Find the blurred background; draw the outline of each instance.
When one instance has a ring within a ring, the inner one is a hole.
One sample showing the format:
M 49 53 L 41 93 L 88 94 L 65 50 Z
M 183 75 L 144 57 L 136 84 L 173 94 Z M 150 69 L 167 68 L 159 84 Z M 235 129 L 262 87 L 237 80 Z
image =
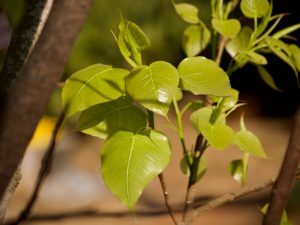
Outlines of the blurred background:
M 60 132 L 59 138 L 51 171 L 43 186 L 32 215 L 37 215 L 38 220 L 25 222 L 29 224 L 117 224 L 122 219 L 123 224 L 151 224 L 156 223 L 173 224 L 167 214 L 153 215 L 139 215 L 135 216 L 127 211 L 106 188 L 101 178 L 99 150 L 103 141 L 75 132 L 74 121 L 69 121 Z M 186 24 L 177 16 L 170 0 L 154 0 L 150 1 L 138 0 L 94 0 L 92 8 L 78 39 L 64 73 L 63 80 L 79 69 L 95 63 L 109 64 L 115 67 L 127 67 L 119 51 L 112 32 L 117 33 L 121 13 L 123 17 L 136 23 L 145 31 L 151 41 L 151 47 L 143 53 L 144 64 L 159 60 L 165 60 L 176 66 L 185 57 L 181 46 L 182 34 Z M 286 148 L 292 123 L 292 118 L 299 103 L 300 96 L 295 76 L 290 68 L 275 56 L 268 55 L 268 68 L 281 92 L 277 92 L 268 87 L 261 79 L 254 66 L 248 65 L 231 76 L 231 86 L 241 92 L 240 99 L 248 104 L 229 117 L 229 122 L 237 131 L 241 114 L 244 110 L 247 128 L 258 135 L 269 157 L 265 160 L 250 158 L 248 184 L 259 183 L 275 177 L 279 169 L 284 152 Z M 40 123 L 26 153 L 22 167 L 23 178 L 14 195 L 7 213 L 7 220 L 15 218 L 23 208 L 31 193 L 40 167 L 40 161 L 49 142 L 52 130 L 61 111 L 60 89 L 58 87 L 53 94 L 46 114 Z M 208 163 L 208 172 L 198 185 L 197 196 L 203 201 L 237 189 L 241 186 L 230 177 L 228 166 L 233 159 L 241 158 L 241 154 L 235 147 L 231 147 L 223 153 L 212 149 L 206 152 L 205 157 Z M 265 192 L 242 200 L 235 204 L 230 205 L 205 213 L 196 220 L 195 224 L 251 225 L 260 224 L 261 216 L 256 202 L 264 203 L 269 195 Z M 170 200 L 177 210 L 181 209 L 187 180 L 178 167 L 181 156 L 180 145 L 174 132 L 168 128 L 165 119 L 157 117 L 157 123 L 160 129 L 170 137 L 173 149 L 172 160 L 165 173 L 166 180 L 170 194 Z M 3 62 L 10 39 L 12 30 L 19 26 L 24 12 L 25 0 L 0 0 L 0 68 Z M 151 211 L 164 209 L 162 192 L 157 178 L 146 189 L 138 203 L 137 210 Z M 296 0 L 275 0 L 274 5 L 274 14 L 287 12 L 291 13 L 280 23 L 279 28 L 300 22 L 300 7 Z M 300 224 L 300 182 L 296 182 L 288 209 L 288 214 L 293 225 Z M 186 1 L 199 7 L 199 15 L 210 28 L 210 0 L 205 0 Z M 93 210 L 101 213 L 82 216 L 75 215 L 63 218 L 51 216 L 63 213 L 78 212 Z M 193 143 L 196 135 L 189 125 L 187 114 L 184 119 L 186 123 L 185 128 L 188 143 Z M 247 24 L 237 9 L 236 15 L 243 24 Z M 230 58 L 225 52 L 224 57 L 225 64 Z M 175 121 L 174 113 L 170 111 L 170 119 Z M 296 31 L 293 36 L 300 38 L 300 32 Z M 182 101 L 191 98 L 186 93 Z M 203 55 L 210 54 L 203 51 Z

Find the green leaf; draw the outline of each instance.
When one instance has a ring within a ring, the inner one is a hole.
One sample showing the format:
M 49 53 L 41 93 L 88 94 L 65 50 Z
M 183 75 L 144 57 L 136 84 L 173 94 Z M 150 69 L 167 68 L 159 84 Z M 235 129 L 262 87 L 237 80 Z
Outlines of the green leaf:
M 246 174 L 244 170 L 244 167 L 243 160 L 233 160 L 229 165 L 229 171 L 234 180 L 238 181 L 236 182 L 244 183 L 246 179 Z
M 151 111 L 152 111 L 161 115 L 166 116 L 168 112 L 173 96 L 173 94 L 177 91 L 177 87 L 179 82 L 179 75 L 177 69 L 169 63 L 162 61 L 158 61 L 153 63 L 149 66 L 143 66 L 139 67 L 132 71 L 126 80 L 126 90 L 131 97 L 138 102 L 143 106 Z
M 221 20 L 219 19 L 214 18 L 212 21 L 212 24 L 215 30 L 219 33 L 225 37 L 233 39 L 234 38 L 235 38 L 240 31 L 241 27 L 240 22 L 236 19 Z
M 197 55 L 206 48 L 209 43 L 211 36 L 211 34 L 209 30 L 206 26 L 198 25 L 189 25 L 185 30 L 183 36 L 183 48 L 185 52 L 188 57 Z
M 195 6 L 191 4 L 185 3 L 180 3 L 178 4 L 174 4 L 175 9 L 177 13 L 184 21 L 188 23 L 195 24 L 199 23 L 198 12 L 198 8 Z
M 111 192 L 118 197 L 121 202 L 129 208 L 133 209 L 135 204 L 146 186 L 159 174 L 165 169 L 170 159 L 170 145 L 167 137 L 157 131 L 147 130 L 135 134 L 127 131 L 119 131 L 106 141 L 100 152 L 101 154 L 101 170 L 104 182 Z
M 262 55 L 258 53 L 254 52 L 245 52 L 244 54 L 246 55 L 250 62 L 254 63 L 255 64 L 262 65 L 266 65 L 268 62 L 266 58 Z
M 99 64 L 95 64 L 79 71 L 75 73 L 70 77 L 66 81 L 62 93 L 62 102 L 64 107 L 66 111 L 66 116 L 70 116 L 76 113 L 84 110 L 94 105 L 101 103 L 107 102 L 118 98 L 124 94 L 125 78 L 129 72 L 124 69 L 113 68 L 110 66 Z
M 289 45 L 289 49 L 291 53 L 291 58 L 293 63 L 299 72 L 300 72 L 300 48 L 297 46 L 293 44 L 291 45 Z
M 265 68 L 261 66 L 257 66 L 257 69 L 261 77 L 266 84 L 273 89 L 277 91 L 281 91 L 276 85 L 271 75 Z
M 125 131 L 129 131 L 136 132 L 146 127 L 147 119 L 146 121 L 146 116 L 142 110 L 134 105 L 131 99 L 127 96 L 123 96 L 116 100 L 96 105 L 82 112 L 78 122 L 77 129 L 85 133 L 94 135 L 93 131 L 101 131 L 98 137 L 102 138 L 103 135 L 101 133 L 105 133 L 111 135 L 116 132 L 121 130 Z
M 253 31 L 250 27 L 244 26 L 246 27 L 243 27 L 235 39 L 229 41 L 226 45 L 226 50 L 230 56 L 234 58 L 235 57 L 240 53 L 243 52 L 247 52 L 250 40 L 251 34 L 252 36 Z
M 298 24 L 296 24 L 285 28 L 279 31 L 272 35 L 273 38 L 279 39 L 299 29 L 300 29 L 300 23 Z
M 215 148 L 219 150 L 222 150 L 232 143 L 233 138 L 234 134 L 232 129 L 228 126 L 225 123 L 225 115 L 221 115 L 214 124 L 210 124 L 211 113 L 212 115 L 212 109 L 208 108 L 202 108 L 190 115 L 190 120 L 193 126 L 199 135 L 201 133 L 208 142 L 210 144 Z
M 251 18 L 259 18 L 264 16 L 268 13 L 270 6 L 270 2 L 269 4 L 268 0 L 242 0 L 240 4 L 241 10 L 246 17 Z
M 262 20 L 259 25 L 257 29 L 256 35 L 255 36 L 257 37 L 261 35 L 266 29 L 268 26 L 269 22 L 270 22 L 273 10 L 273 6 L 272 2 L 271 2 L 268 12 L 262 19 Z
M 237 104 L 239 96 L 239 92 L 235 89 L 231 89 L 231 96 L 229 97 L 225 97 L 225 99 L 223 105 L 223 111 L 225 111 L 232 108 Z M 210 96 L 211 100 L 215 103 L 218 103 L 221 99 L 220 97 L 212 96 Z
M 229 79 L 226 73 L 213 61 L 204 57 L 190 57 L 185 59 L 179 64 L 178 69 L 181 79 L 181 84 L 184 90 L 190 91 L 196 95 L 202 94 L 205 95 L 227 96 L 231 96 L 231 89 Z
M 262 158 L 266 158 L 266 155 L 264 150 L 258 138 L 252 132 L 248 131 L 240 131 L 235 134 L 233 143 L 238 146 L 241 150 L 246 152 L 252 155 Z
M 203 157 L 201 158 L 199 162 L 197 173 L 197 177 L 196 181 L 199 181 L 205 174 L 207 170 L 207 164 Z M 186 176 L 190 176 L 190 169 L 188 165 L 187 166 L 187 162 L 186 158 L 183 158 L 180 163 L 180 166 L 182 171 Z M 193 157 L 191 156 L 189 156 L 189 160 L 192 164 L 193 160 Z

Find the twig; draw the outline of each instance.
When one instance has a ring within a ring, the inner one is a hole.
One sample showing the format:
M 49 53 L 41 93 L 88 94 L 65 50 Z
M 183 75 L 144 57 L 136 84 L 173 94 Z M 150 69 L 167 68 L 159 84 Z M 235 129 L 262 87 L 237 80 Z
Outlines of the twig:
M 202 206 L 200 206 L 189 212 L 186 218 L 185 224 L 191 224 L 197 216 L 199 216 L 202 212 L 216 208 L 227 203 L 232 202 L 240 198 L 251 194 L 257 192 L 261 191 L 267 188 L 272 186 L 274 184 L 274 180 L 271 180 L 267 182 L 259 185 L 255 185 L 251 187 L 247 187 L 239 190 L 238 191 L 227 194 L 226 194 L 211 201 Z
M 169 194 L 167 190 L 166 183 L 165 183 L 163 174 L 161 174 L 163 173 L 159 174 L 159 178 L 163 192 L 164 195 L 165 205 L 168 211 L 168 212 L 174 223 L 176 225 L 178 224 L 174 214 L 174 212 L 169 202 Z
M 215 61 L 218 65 L 221 63 L 221 60 L 224 50 L 227 39 L 225 37 L 221 36 L 218 44 L 218 51 Z
M 27 220 L 31 212 L 32 208 L 35 203 L 39 193 L 41 187 L 45 179 L 50 171 L 52 163 L 53 155 L 55 149 L 57 137 L 60 128 L 64 120 L 64 112 L 62 112 L 58 118 L 58 119 L 53 130 L 50 142 L 41 163 L 41 168 L 38 175 L 34 188 L 34 190 L 27 204 L 23 210 L 20 215 L 14 223 L 11 224 L 15 225 L 19 224 L 22 221 Z
M 281 169 L 275 184 L 273 188 L 270 203 L 266 214 L 264 218 L 263 225 L 279 225 L 281 220 L 282 213 L 287 204 L 288 198 L 293 182 L 296 170 L 300 160 L 300 142 L 299 138 L 300 136 L 300 105 L 295 117 L 295 121 L 293 129 L 290 137 L 289 142 L 285 156 L 282 164 Z

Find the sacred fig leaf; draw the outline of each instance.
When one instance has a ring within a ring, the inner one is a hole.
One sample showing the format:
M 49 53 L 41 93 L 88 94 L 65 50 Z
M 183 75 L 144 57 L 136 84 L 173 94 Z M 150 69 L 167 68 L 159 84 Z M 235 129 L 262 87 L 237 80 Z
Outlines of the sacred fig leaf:
M 226 73 L 213 61 L 204 57 L 190 57 L 185 59 L 179 64 L 178 69 L 181 79 L 181 85 L 184 90 L 190 91 L 196 95 L 202 94 L 204 95 L 227 96 L 231 96 L 231 89 L 229 79 Z
M 240 32 L 241 26 L 240 22 L 236 19 L 221 20 L 219 19 L 214 18 L 212 21 L 213 28 L 219 33 L 225 37 L 230 38 L 232 39 L 236 37 L 239 32 Z
M 183 36 L 183 48 L 185 52 L 188 57 L 197 55 L 206 48 L 209 43 L 211 36 L 210 30 L 205 26 L 201 25 L 189 25 L 185 30 Z
M 201 158 L 199 162 L 197 173 L 197 179 L 195 180 L 199 181 L 205 174 L 207 170 L 207 164 L 205 159 L 203 158 Z M 185 175 L 190 176 L 190 171 L 189 167 L 185 158 L 183 158 L 180 163 L 180 166 L 182 171 Z M 192 156 L 189 156 L 189 159 L 192 164 L 193 159 Z
M 124 94 L 125 90 L 125 78 L 130 72 L 124 69 L 113 68 L 110 66 L 99 64 L 95 64 L 79 71 L 75 73 L 70 77 L 66 81 L 64 87 L 62 91 L 62 101 L 67 117 L 84 110 L 94 105 L 101 103 L 107 102 L 118 98 Z
M 195 24 L 199 23 L 198 12 L 198 8 L 195 6 L 191 4 L 185 3 L 177 3 L 179 4 L 174 4 L 175 9 L 178 15 L 186 22 L 191 24 Z
M 266 158 L 266 155 L 261 143 L 257 136 L 252 133 L 252 132 L 245 130 L 241 130 L 234 135 L 234 138 L 233 143 L 238 146 L 241 150 L 246 152 L 252 155 L 262 158 Z
M 129 95 L 135 100 L 143 106 L 151 111 L 152 111 L 161 115 L 166 116 L 168 112 L 173 96 L 173 94 L 177 91 L 177 87 L 179 82 L 179 75 L 177 69 L 169 63 L 162 61 L 158 61 L 153 63 L 148 66 L 142 66 L 138 67 L 132 71 L 126 80 L 126 90 Z
M 241 30 L 235 39 L 228 41 L 226 45 L 226 50 L 230 56 L 234 58 L 236 55 L 242 52 L 247 52 L 250 40 L 251 34 L 252 36 L 253 31 L 250 27 L 246 26 L 244 28 L 243 26 Z
M 244 170 L 244 165 L 243 160 L 239 160 L 241 159 L 237 160 L 233 160 L 229 165 L 229 171 L 234 180 L 238 181 L 236 182 L 244 183 L 244 182 L 246 179 L 246 172 Z
M 82 112 L 79 118 L 77 129 L 85 133 L 102 138 L 104 133 L 111 135 L 116 132 L 121 130 L 125 131 L 129 131 L 136 132 L 146 127 L 147 121 L 145 113 L 141 109 L 134 105 L 131 99 L 127 96 L 123 96 L 119 98 L 119 99 L 104 103 L 96 105 Z M 103 131 L 100 134 L 95 131 Z
M 233 139 L 234 133 L 232 129 L 228 126 L 225 123 L 225 115 L 223 114 L 218 118 L 214 124 L 210 123 L 211 113 L 212 115 L 212 109 L 205 107 L 207 108 L 202 108 L 191 114 L 190 119 L 191 122 L 193 126 L 199 135 L 201 133 L 208 142 L 211 145 L 215 148 L 219 150 L 223 150 L 224 149 L 231 144 Z
M 273 89 L 277 91 L 281 91 L 276 85 L 271 75 L 265 68 L 261 66 L 257 66 L 257 70 L 258 70 L 260 76 L 267 85 Z
M 289 49 L 291 53 L 291 58 L 295 66 L 300 73 L 300 49 L 297 45 L 291 44 L 290 46 L 289 44 Z
M 231 96 L 229 97 L 225 97 L 223 104 L 223 108 L 222 106 L 223 111 L 225 111 L 232 108 L 237 104 L 239 96 L 239 91 L 236 91 L 238 90 L 232 88 L 231 91 Z M 220 97 L 212 96 L 210 96 L 210 98 L 213 102 L 218 103 L 221 99 Z
M 268 62 L 266 58 L 262 55 L 258 53 L 254 52 L 246 52 L 244 53 L 246 57 L 247 55 L 247 59 L 251 62 L 255 64 L 262 65 L 266 65 Z
M 244 15 L 249 18 L 259 18 L 264 16 L 268 13 L 270 6 L 270 2 L 269 4 L 268 0 L 242 0 L 240 4 L 241 10 Z
M 100 152 L 101 154 L 101 170 L 104 182 L 111 192 L 125 205 L 132 210 L 135 204 L 146 186 L 159 174 L 165 169 L 170 159 L 170 145 L 166 136 L 154 130 L 147 130 L 137 133 L 125 131 L 119 131 L 106 141 Z

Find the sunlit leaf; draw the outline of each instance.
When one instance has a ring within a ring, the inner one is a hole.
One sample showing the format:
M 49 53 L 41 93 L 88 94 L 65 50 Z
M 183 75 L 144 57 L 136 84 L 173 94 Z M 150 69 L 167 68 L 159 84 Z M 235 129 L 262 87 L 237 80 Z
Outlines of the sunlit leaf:
M 211 34 L 209 30 L 206 26 L 198 25 L 189 25 L 185 30 L 183 36 L 183 47 L 185 52 L 188 57 L 197 55 L 206 48 L 209 43 L 211 36 Z
M 77 129 L 85 133 L 94 135 L 93 130 L 96 135 L 100 133 L 95 131 L 102 131 L 98 137 L 102 138 L 102 133 L 107 133 L 105 134 L 111 135 L 116 132 L 121 130 L 126 131 L 131 131 L 135 132 L 145 128 L 147 123 L 146 116 L 142 110 L 134 105 L 130 98 L 125 96 L 116 100 L 96 105 L 82 112 L 78 122 Z
M 179 64 L 178 69 L 181 79 L 181 84 L 184 90 L 188 90 L 197 95 L 200 94 L 222 96 L 231 96 L 231 89 L 229 79 L 226 73 L 213 61 L 204 57 L 190 57 L 185 59 Z
M 169 63 L 161 61 L 153 62 L 150 66 L 142 66 L 137 68 L 132 71 L 126 80 L 126 90 L 131 97 L 142 105 L 146 108 L 156 113 L 166 116 L 168 112 L 173 96 L 173 94 L 177 91 L 177 87 L 179 82 L 179 75 L 177 69 Z
M 224 149 L 231 144 L 233 139 L 234 133 L 232 129 L 228 126 L 225 123 L 225 116 L 223 115 L 218 118 L 214 124 L 210 124 L 211 113 L 212 115 L 212 109 L 208 108 L 202 108 L 190 115 L 190 120 L 193 126 L 199 135 L 201 133 L 208 142 L 211 145 L 215 148 L 219 150 L 223 150 Z
M 255 64 L 262 65 L 266 65 L 268 62 L 266 58 L 262 55 L 258 53 L 254 52 L 245 52 L 245 54 L 249 60 L 251 62 Z
M 185 3 L 178 3 L 180 4 L 175 4 L 175 9 L 178 14 L 185 22 L 193 24 L 197 24 L 199 22 L 198 13 L 198 8 L 195 6 L 191 4 Z
M 125 131 L 119 131 L 106 141 L 100 152 L 101 154 L 101 170 L 103 179 L 106 185 L 113 194 L 117 196 L 120 201 L 129 208 L 133 209 L 135 204 L 146 186 L 160 173 L 164 170 L 168 163 L 170 158 L 170 145 L 166 136 L 158 132 L 149 130 L 136 133 Z
M 225 37 L 230 38 L 232 39 L 236 37 L 239 32 L 240 32 L 241 26 L 240 22 L 236 19 L 221 20 L 219 19 L 214 18 L 212 21 L 212 24 L 215 30 L 219 33 Z
M 229 54 L 230 56 L 234 58 L 236 55 L 242 52 L 247 52 L 250 39 L 251 36 L 253 31 L 250 27 L 244 26 L 246 27 L 243 27 L 235 39 L 229 41 L 226 45 L 226 50 Z
M 280 90 L 276 85 L 271 75 L 265 68 L 261 66 L 257 66 L 257 71 L 258 69 L 259 74 L 265 83 L 273 89 L 277 91 L 281 91 Z
M 293 44 L 291 45 L 289 45 L 289 49 L 291 53 L 291 58 L 295 66 L 300 73 L 300 48 L 297 46 Z
M 266 158 L 266 155 L 264 150 L 259 140 L 256 135 L 249 131 L 239 131 L 234 135 L 234 139 L 233 143 L 239 147 L 242 150 L 252 155 L 262 158 Z
M 66 116 L 70 116 L 76 113 L 84 110 L 94 105 L 101 103 L 107 102 L 118 98 L 124 94 L 125 78 L 129 72 L 124 69 L 113 68 L 110 66 L 99 64 L 95 64 L 79 71 L 75 73 L 70 77 L 66 81 L 62 93 L 62 102 L 64 107 L 66 111 Z
M 240 4 L 241 10 L 246 17 L 251 18 L 259 18 L 264 16 L 268 13 L 270 6 L 270 2 L 269 4 L 268 0 L 241 0 L 241 2 Z

